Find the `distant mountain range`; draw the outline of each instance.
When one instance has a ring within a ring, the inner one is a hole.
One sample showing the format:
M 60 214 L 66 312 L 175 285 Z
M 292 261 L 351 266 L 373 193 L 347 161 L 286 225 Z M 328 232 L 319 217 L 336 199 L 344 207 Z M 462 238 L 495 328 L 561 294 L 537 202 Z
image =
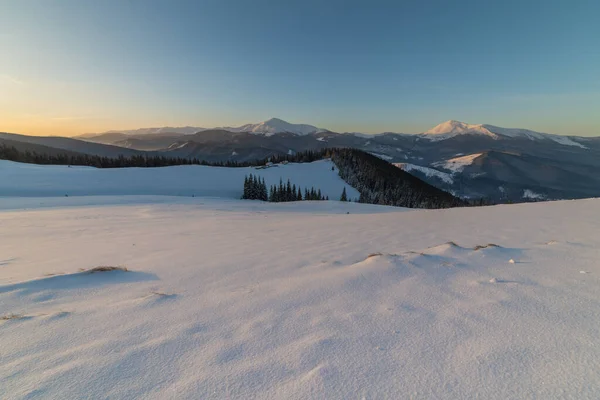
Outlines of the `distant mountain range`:
M 90 133 L 84 134 L 78 137 L 86 138 L 99 137 L 111 134 L 120 133 L 124 135 L 168 135 L 179 134 L 188 135 L 209 130 L 220 130 L 239 133 L 244 132 L 269 136 L 279 133 L 292 133 L 298 135 L 306 135 L 312 133 L 323 131 L 328 131 L 308 124 L 293 124 L 277 118 L 271 118 L 269 120 L 253 124 L 247 124 L 237 127 L 220 127 L 208 129 L 208 128 L 185 126 L 187 127 L 170 127 L 148 128 L 143 128 L 131 130 L 112 130 L 98 134 Z
M 355 148 L 371 153 L 422 179 L 431 184 L 459 196 L 472 198 L 487 197 L 495 201 L 520 201 L 538 199 L 578 198 L 600 196 L 600 137 L 563 136 L 537 132 L 525 129 L 503 128 L 484 124 L 478 125 L 450 120 L 420 134 L 385 133 L 374 135 L 355 133 L 338 133 L 307 124 L 294 124 L 275 118 L 266 121 L 232 128 L 167 127 L 108 132 L 83 135 L 77 138 L 37 137 L 0 133 L 0 142 L 5 141 L 27 143 L 30 149 L 37 145 L 74 152 L 113 157 L 120 155 L 146 154 L 203 159 L 209 161 L 245 161 L 265 158 L 275 154 L 292 154 L 296 152 L 334 147 Z

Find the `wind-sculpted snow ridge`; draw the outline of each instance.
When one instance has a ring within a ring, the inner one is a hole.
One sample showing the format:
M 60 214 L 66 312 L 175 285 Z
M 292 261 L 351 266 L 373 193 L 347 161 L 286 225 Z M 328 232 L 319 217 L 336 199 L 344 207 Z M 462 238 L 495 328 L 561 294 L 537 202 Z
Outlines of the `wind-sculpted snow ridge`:
M 597 250 L 600 246 L 600 199 L 437 210 L 412 210 L 339 202 L 309 202 L 281 204 L 201 198 L 130 198 L 118 205 L 112 197 L 85 203 L 62 197 L 41 206 L 26 198 L 27 210 L 15 209 L 15 199 L 0 198 L 0 225 L 5 232 L 0 243 L 0 398 L 223 399 L 351 399 L 356 398 L 481 399 L 600 399 L 600 349 L 596 343 L 600 324 L 600 268 Z M 127 271 L 109 268 L 122 265 Z

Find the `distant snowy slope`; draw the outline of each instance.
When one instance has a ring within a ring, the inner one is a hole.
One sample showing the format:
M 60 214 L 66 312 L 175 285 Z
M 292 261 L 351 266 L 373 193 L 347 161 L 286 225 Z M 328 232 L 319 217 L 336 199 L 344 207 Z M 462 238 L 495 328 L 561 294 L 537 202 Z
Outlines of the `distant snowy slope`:
M 472 154 L 453 158 L 448 160 L 434 163 L 433 166 L 443 168 L 451 171 L 454 173 L 462 172 L 465 167 L 472 164 L 474 160 L 481 156 L 484 153 L 475 153 L 477 154 Z
M 506 137 L 519 138 L 526 138 L 530 140 L 551 140 L 562 145 L 573 146 L 583 148 L 587 148 L 584 145 L 574 140 L 574 137 L 537 132 L 526 129 L 512 128 L 503 128 L 490 125 L 481 125 L 481 127 L 490 131 Z
M 446 183 L 450 184 L 454 184 L 454 179 L 452 176 L 452 174 L 436 170 L 437 169 L 417 165 L 409 163 L 394 163 L 395 166 L 405 171 L 410 173 L 412 171 L 418 171 L 428 177 L 433 177 L 437 178 Z
M 338 200 L 345 187 L 350 199 L 359 198 L 358 192 L 344 182 L 332 168 L 333 162 L 325 160 L 310 163 L 279 165 L 267 169 L 196 166 L 180 166 L 157 168 L 134 168 L 100 169 L 89 167 L 23 164 L 0 160 L 0 196 L 54 196 L 133 195 L 209 196 L 236 199 L 242 195 L 244 177 L 249 174 L 257 175 L 265 178 L 267 185 L 276 184 L 281 179 L 305 188 L 313 186 L 331 199 Z
M 207 129 L 200 127 L 184 126 L 186 127 L 163 127 L 143 128 L 127 130 L 110 130 L 105 132 L 99 133 L 87 133 L 79 136 L 82 137 L 92 137 L 104 134 L 117 133 L 122 133 L 126 135 L 147 135 L 171 133 L 175 133 L 179 134 L 190 135 Z

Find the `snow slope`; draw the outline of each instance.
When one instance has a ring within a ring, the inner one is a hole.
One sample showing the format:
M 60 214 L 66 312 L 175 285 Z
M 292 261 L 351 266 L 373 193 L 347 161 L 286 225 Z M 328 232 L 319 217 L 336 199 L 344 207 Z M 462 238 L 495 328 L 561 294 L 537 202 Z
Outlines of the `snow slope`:
M 405 398 L 422 399 L 595 399 L 600 398 L 600 266 L 597 259 L 600 246 L 600 200 L 585 200 L 460 209 L 415 211 L 338 202 L 270 203 L 178 197 L 175 202 L 72 207 L 73 201 L 90 198 L 50 198 L 54 208 L 24 211 L 16 209 L 18 198 L 0 198 L 0 208 L 14 208 L 0 213 L 0 317 L 0 399 L 142 398 L 147 399 L 396 399 Z M 130 271 L 87 273 L 79 271 L 101 265 L 125 265 Z
M 435 177 L 439 179 L 445 183 L 451 184 L 455 183 L 452 174 L 436 170 L 437 169 L 417 165 L 409 163 L 394 163 L 394 167 L 395 166 L 405 171 L 410 173 L 412 171 L 418 171 L 422 173 L 428 177 Z
M 354 199 L 359 198 L 359 193 L 341 179 L 336 171 L 332 171 L 333 163 L 326 160 L 309 163 L 280 165 L 266 169 L 210 167 L 206 166 L 179 166 L 159 168 L 139 168 L 99 169 L 88 167 L 46 166 L 16 163 L 0 159 L 0 196 L 59 196 L 126 195 L 206 196 L 239 199 L 242 194 L 244 177 L 250 173 L 265 178 L 267 185 L 278 184 L 280 179 L 287 180 L 304 188 L 313 186 L 331 199 L 339 199 L 345 186 L 349 198 Z
M 462 172 L 465 167 L 473 163 L 475 159 L 482 155 L 484 153 L 475 153 L 477 154 L 472 154 L 464 156 L 457 157 L 441 162 L 437 162 L 431 165 L 443 168 L 451 171 L 454 173 Z

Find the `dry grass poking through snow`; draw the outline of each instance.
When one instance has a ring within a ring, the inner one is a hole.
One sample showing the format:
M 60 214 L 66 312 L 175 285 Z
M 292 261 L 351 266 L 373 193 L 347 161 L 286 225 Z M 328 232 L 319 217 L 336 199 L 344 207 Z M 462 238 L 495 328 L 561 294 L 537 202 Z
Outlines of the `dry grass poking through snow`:
M 473 248 L 475 251 L 487 248 L 495 248 L 502 247 L 493 243 L 489 243 L 485 245 L 478 245 Z
M 0 316 L 0 320 L 4 321 L 13 320 L 23 319 L 27 317 L 26 316 L 21 314 L 16 314 L 13 313 L 5 315 L 1 317 Z
M 380 252 L 376 252 L 374 253 L 370 253 L 367 257 L 367 259 L 374 257 L 382 256 L 383 254 Z
M 126 267 L 118 266 L 99 266 L 97 267 L 82 271 L 82 272 L 91 273 L 103 272 L 118 271 L 128 272 L 129 271 Z
M 150 294 L 151 295 L 157 296 L 163 298 L 169 298 L 174 297 L 177 295 L 172 293 L 167 293 L 155 291 L 151 291 Z

